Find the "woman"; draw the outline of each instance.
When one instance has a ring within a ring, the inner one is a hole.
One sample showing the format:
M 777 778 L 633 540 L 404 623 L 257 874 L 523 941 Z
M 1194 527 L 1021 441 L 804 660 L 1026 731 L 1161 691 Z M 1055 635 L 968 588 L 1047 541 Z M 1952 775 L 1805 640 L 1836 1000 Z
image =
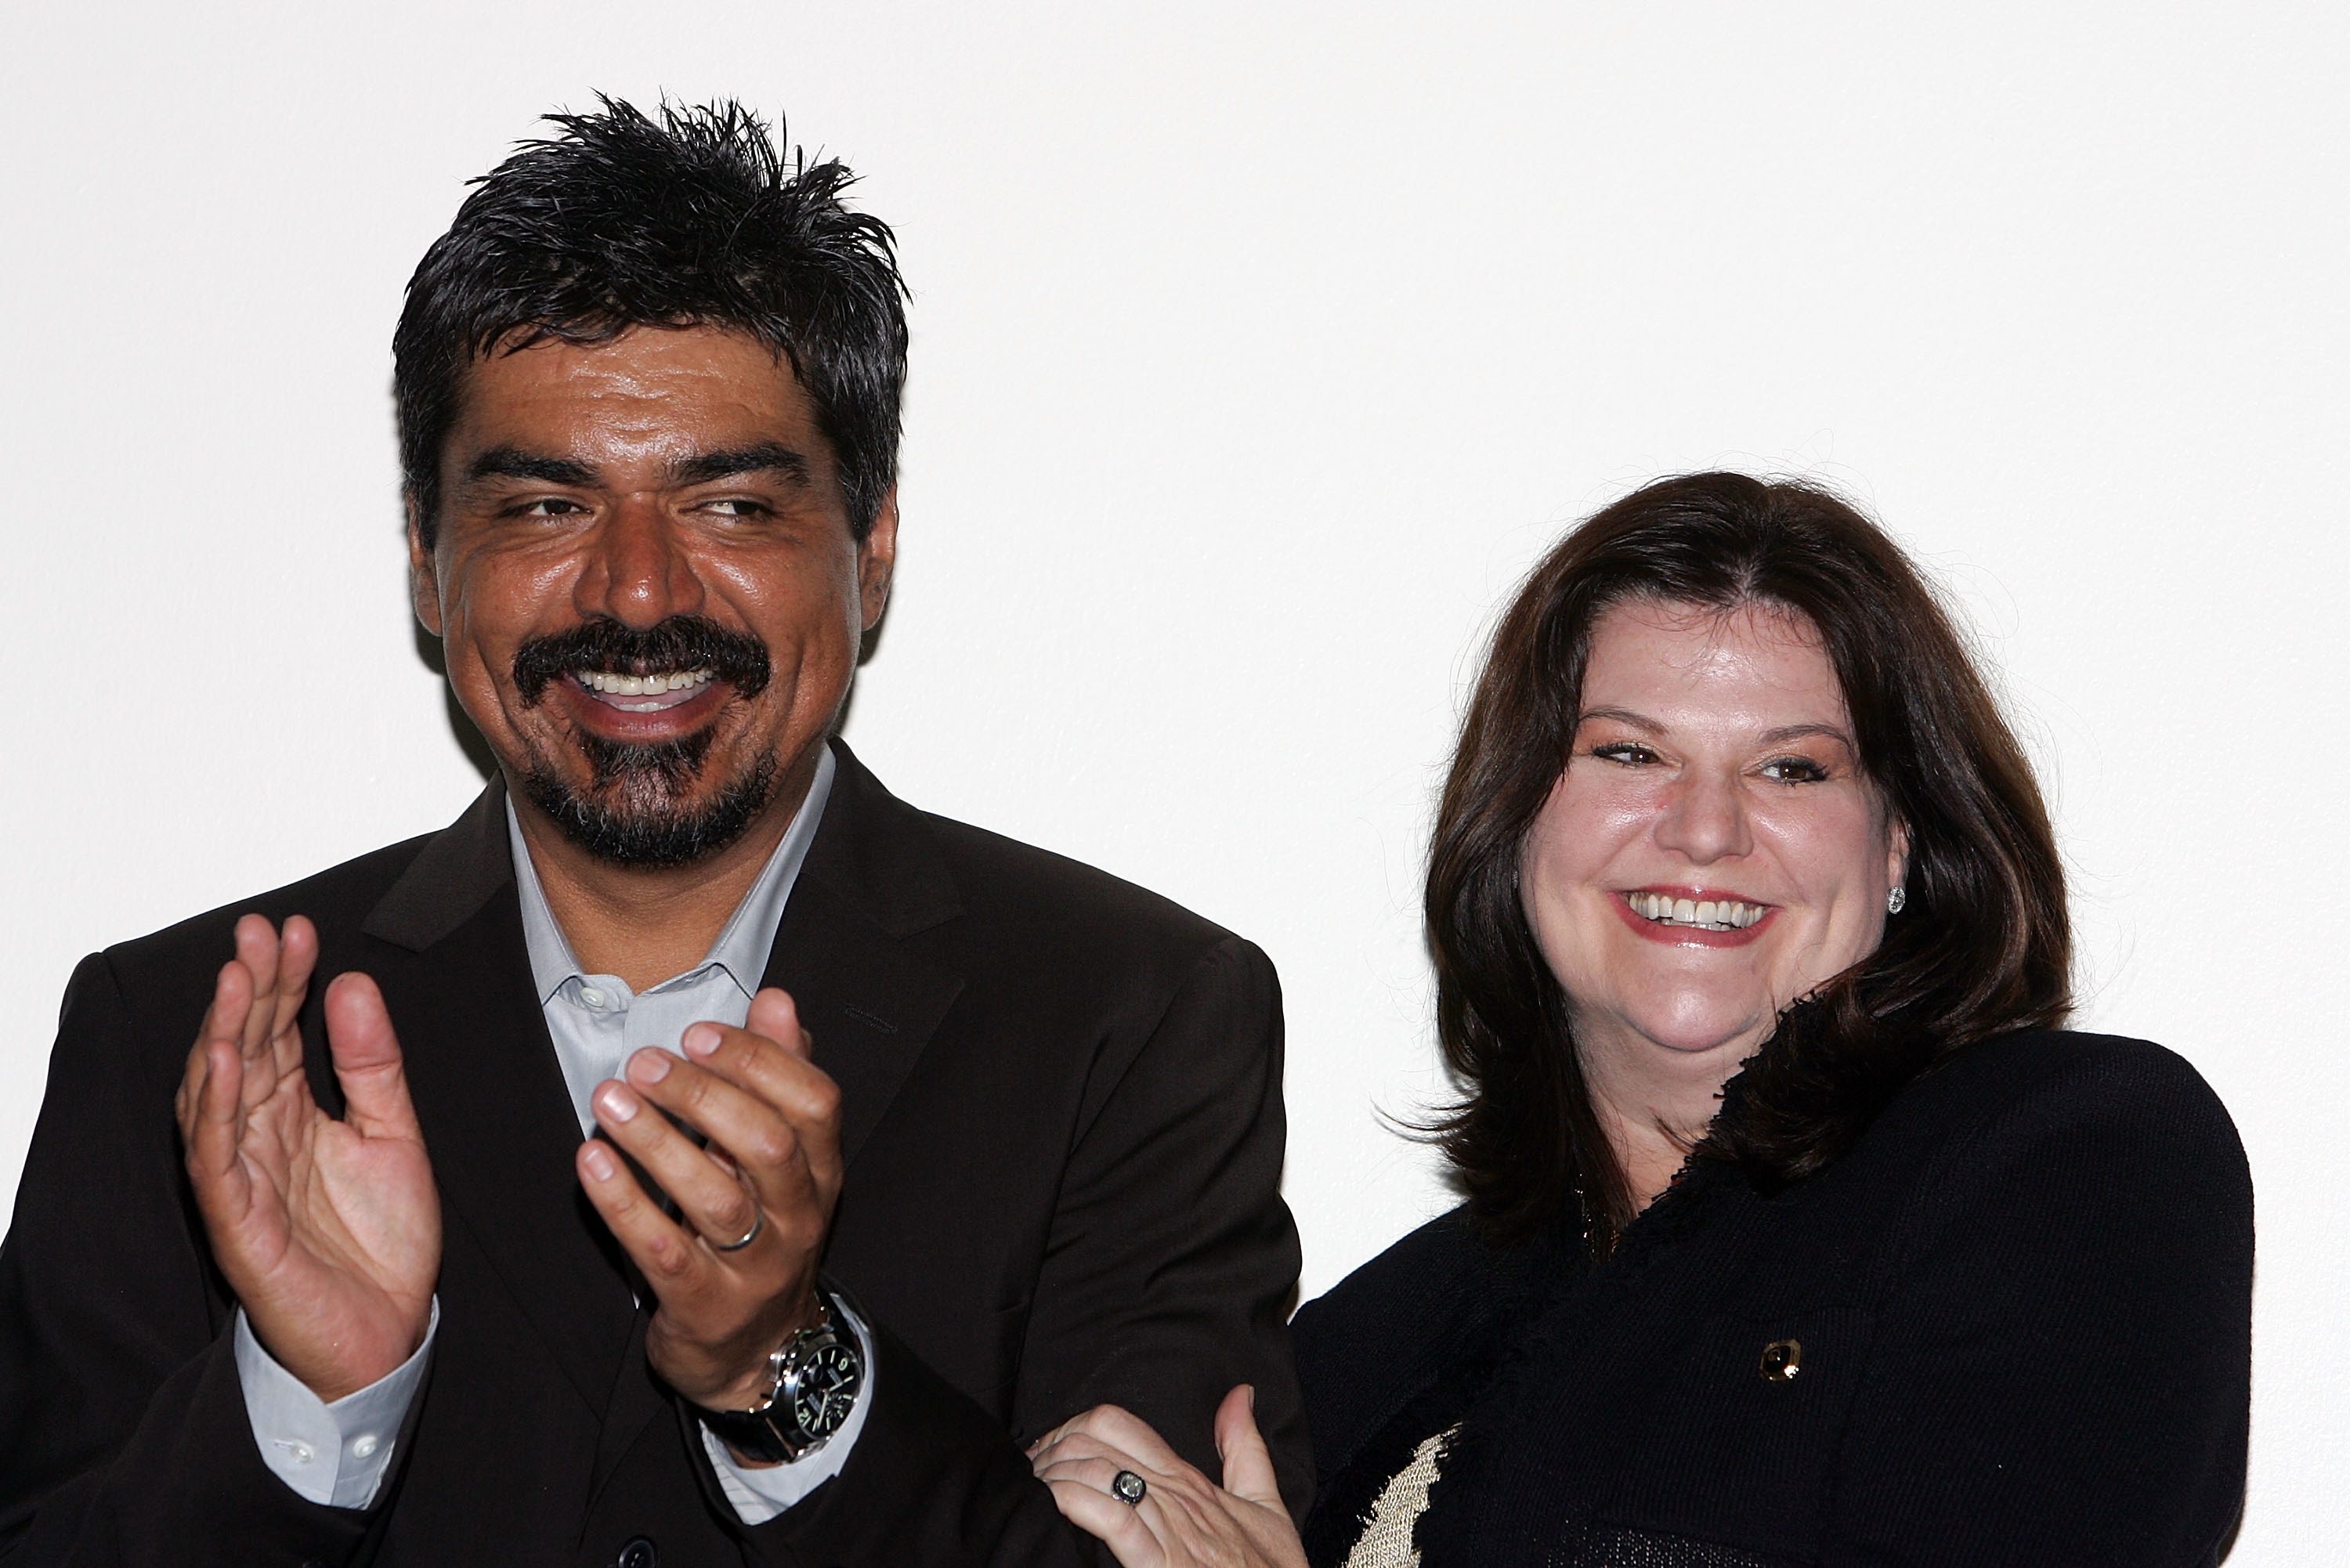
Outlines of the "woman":
M 1427 894 L 1442 1049 L 1464 1096 L 1438 1130 L 1465 1205 L 1401 1241 L 1295 1317 L 1321 1490 L 1300 1539 L 1286 1528 L 1239 1389 L 1219 1419 L 1229 1492 L 1187 1469 L 1132 1417 L 1104 1407 L 1053 1433 L 1033 1455 L 1064 1510 L 1127 1563 L 1638 1565 L 2210 1563 L 2226 1546 L 2241 1501 L 2249 1390 L 2251 1182 L 2229 1117 L 2190 1066 L 2151 1044 L 2064 1033 L 2070 953 L 2061 864 L 2030 768 L 1947 616 L 1896 545 L 1847 506 L 1810 487 L 1710 473 L 1653 483 L 1575 529 L 1533 574 L 1499 629 L 1443 794 Z

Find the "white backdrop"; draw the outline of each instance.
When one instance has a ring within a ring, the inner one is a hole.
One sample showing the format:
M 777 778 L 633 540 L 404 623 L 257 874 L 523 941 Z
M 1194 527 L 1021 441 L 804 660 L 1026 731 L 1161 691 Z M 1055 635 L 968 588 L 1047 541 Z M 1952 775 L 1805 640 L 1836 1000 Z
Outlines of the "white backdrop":
M 1518 574 L 1565 524 L 1657 472 L 1716 464 L 1824 477 L 1855 493 L 1939 571 L 1974 620 L 2046 772 L 2074 870 L 2086 1024 L 2161 1039 L 2196 1061 L 2237 1115 L 2259 1181 L 2262 1228 L 2253 1503 L 2236 1564 L 2309 1563 L 2338 1547 L 2350 1391 L 2338 1331 L 2350 1258 L 2331 1127 L 2350 1085 L 2334 908 L 2345 885 L 2343 617 L 2350 22 L 2327 5 L 1895 7 L 1864 5 L 681 4 L 134 5 L 13 6 L 0 28 L 0 421 L 10 695 L 0 953 L 0 1201 L 14 1193 L 64 979 L 79 954 L 447 821 L 476 789 L 404 607 L 387 349 L 403 280 L 463 192 L 549 106 L 736 93 L 867 173 L 862 200 L 897 226 L 915 296 L 900 590 L 847 732 L 899 794 L 1156 887 L 1264 944 L 1285 977 L 1292 1034 L 1290 1178 L 1312 1294 L 1444 1201 L 1427 1157 L 1378 1125 L 1436 1094 L 1416 893 L 1433 794 L 1482 633 Z

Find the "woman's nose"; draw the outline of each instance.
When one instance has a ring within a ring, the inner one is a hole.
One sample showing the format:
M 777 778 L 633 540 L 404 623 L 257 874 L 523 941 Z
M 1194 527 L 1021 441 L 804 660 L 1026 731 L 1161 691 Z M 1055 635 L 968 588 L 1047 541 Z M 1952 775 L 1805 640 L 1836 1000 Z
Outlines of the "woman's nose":
M 1678 783 L 1654 831 L 1657 843 L 1699 865 L 1744 855 L 1752 847 L 1744 802 L 1735 779 L 1694 772 Z

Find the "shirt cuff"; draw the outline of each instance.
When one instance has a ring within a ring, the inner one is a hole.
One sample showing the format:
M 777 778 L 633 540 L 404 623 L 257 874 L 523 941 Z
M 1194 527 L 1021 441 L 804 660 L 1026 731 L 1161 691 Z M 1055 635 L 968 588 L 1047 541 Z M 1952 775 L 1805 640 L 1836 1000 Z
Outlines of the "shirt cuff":
M 745 1525 L 764 1524 L 799 1502 L 842 1470 L 864 1424 L 874 1396 L 876 1353 L 871 1333 L 861 1318 L 836 1295 L 833 1305 L 857 1338 L 865 1373 L 848 1417 L 829 1440 L 795 1461 L 754 1468 L 739 1465 L 729 1449 L 704 1427 L 697 1426 L 719 1485 Z
M 421 1380 L 437 1331 L 440 1308 L 435 1295 L 424 1341 L 405 1363 L 372 1385 L 328 1404 L 279 1364 L 257 1340 L 241 1306 L 234 1316 L 234 1355 L 250 1425 L 265 1465 L 296 1494 L 315 1503 L 349 1509 L 370 1507 L 390 1465 L 398 1437 Z

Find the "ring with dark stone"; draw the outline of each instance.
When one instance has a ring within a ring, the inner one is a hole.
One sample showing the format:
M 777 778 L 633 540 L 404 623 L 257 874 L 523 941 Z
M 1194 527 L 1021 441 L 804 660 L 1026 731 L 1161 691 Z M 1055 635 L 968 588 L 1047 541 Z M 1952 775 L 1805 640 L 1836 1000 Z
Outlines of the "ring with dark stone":
M 1142 1477 L 1130 1470 L 1121 1469 L 1116 1473 L 1110 1484 L 1111 1495 L 1130 1508 L 1137 1506 L 1147 1493 L 1147 1484 Z

